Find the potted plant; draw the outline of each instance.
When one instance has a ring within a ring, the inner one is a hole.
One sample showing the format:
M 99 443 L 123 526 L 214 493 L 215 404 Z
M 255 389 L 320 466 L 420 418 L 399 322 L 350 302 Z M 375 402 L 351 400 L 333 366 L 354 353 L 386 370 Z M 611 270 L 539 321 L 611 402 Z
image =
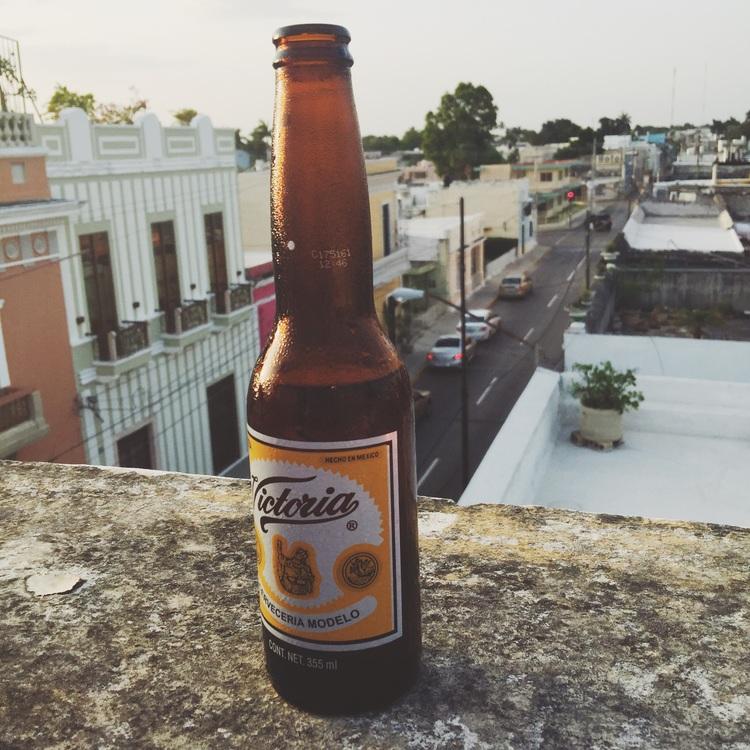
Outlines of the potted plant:
M 599 444 L 614 444 L 622 440 L 622 413 L 629 409 L 637 409 L 644 398 L 642 393 L 636 389 L 635 370 L 617 371 L 609 360 L 596 365 L 575 363 L 572 369 L 581 375 L 581 379 L 572 384 L 571 393 L 580 399 L 581 408 L 580 436 L 586 440 Z

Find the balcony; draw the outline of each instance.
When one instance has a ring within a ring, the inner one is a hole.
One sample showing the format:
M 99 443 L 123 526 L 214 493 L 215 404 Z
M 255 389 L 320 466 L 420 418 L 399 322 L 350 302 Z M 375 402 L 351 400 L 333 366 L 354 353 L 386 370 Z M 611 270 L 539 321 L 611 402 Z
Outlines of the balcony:
M 212 289 L 214 294 L 212 308 L 214 322 L 220 327 L 227 327 L 248 317 L 253 303 L 252 294 L 253 285 L 248 283 L 231 284 L 228 288 Z
M 94 340 L 95 350 L 95 365 L 98 376 L 107 379 L 116 377 L 149 361 L 151 355 L 147 321 L 124 321 L 122 326 L 115 330 L 96 335 Z
M 33 145 L 33 135 L 32 130 L 33 120 L 32 116 L 27 114 L 4 111 L 0 111 L 0 148 L 8 148 L 25 147 Z
M 38 391 L 8 387 L 0 390 L 0 458 L 11 456 L 17 451 L 45 436 L 49 432 L 49 428 L 44 418 L 42 409 L 41 396 Z
M 162 337 L 166 349 L 170 351 L 179 351 L 206 336 L 210 333 L 211 325 L 209 318 L 207 300 L 184 301 L 182 306 L 166 311 L 163 322 L 164 330 Z

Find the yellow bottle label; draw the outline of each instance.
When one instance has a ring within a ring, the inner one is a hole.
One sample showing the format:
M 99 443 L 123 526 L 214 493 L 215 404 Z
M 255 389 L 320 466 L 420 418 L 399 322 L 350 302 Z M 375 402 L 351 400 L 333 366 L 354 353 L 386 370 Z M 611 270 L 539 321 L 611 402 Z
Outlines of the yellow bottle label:
M 248 428 L 254 523 L 257 547 L 260 609 L 265 628 L 276 637 L 297 646 L 329 651 L 359 650 L 381 645 L 402 636 L 397 447 L 396 432 L 361 440 L 320 443 L 291 441 L 266 436 Z

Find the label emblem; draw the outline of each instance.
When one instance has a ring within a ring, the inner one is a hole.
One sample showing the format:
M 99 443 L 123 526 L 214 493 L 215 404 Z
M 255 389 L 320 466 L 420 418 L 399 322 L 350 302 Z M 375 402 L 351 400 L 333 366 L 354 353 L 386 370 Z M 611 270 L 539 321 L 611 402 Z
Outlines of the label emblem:
M 264 626 L 277 638 L 300 646 L 332 651 L 358 650 L 389 642 L 402 635 L 396 432 L 363 440 L 320 443 L 289 441 L 263 435 L 248 428 L 254 521 L 258 559 L 260 608 Z

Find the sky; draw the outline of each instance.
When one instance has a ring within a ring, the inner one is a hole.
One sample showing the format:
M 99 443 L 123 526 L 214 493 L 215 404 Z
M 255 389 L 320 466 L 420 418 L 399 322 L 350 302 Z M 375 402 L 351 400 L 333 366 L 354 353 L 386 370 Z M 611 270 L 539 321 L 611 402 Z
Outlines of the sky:
M 56 83 L 96 95 L 97 101 L 125 103 L 133 99 L 133 86 L 165 123 L 178 108 L 191 107 L 210 116 L 215 125 L 250 131 L 259 121 L 272 119 L 274 80 L 272 34 L 277 27 L 291 23 L 328 22 L 345 25 L 352 35 L 353 81 L 362 134 L 401 134 L 411 126 L 421 128 L 426 113 L 439 105 L 440 97 L 463 80 L 486 86 L 493 95 L 502 123 L 537 128 L 547 119 L 568 117 L 583 126 L 594 125 L 599 117 L 630 113 L 634 124 L 669 124 L 675 71 L 674 122 L 706 122 L 713 118 L 742 117 L 750 108 L 750 59 L 747 32 L 750 27 L 749 0 L 719 0 L 697 4 L 684 0 L 538 0 L 512 3 L 499 0 L 473 0 L 447 4 L 424 0 L 384 0 L 367 4 L 350 0 L 131 0 L 116 3 L 99 0 L 0 0 L 0 34 L 20 40 L 25 81 L 35 90 L 43 111 Z

